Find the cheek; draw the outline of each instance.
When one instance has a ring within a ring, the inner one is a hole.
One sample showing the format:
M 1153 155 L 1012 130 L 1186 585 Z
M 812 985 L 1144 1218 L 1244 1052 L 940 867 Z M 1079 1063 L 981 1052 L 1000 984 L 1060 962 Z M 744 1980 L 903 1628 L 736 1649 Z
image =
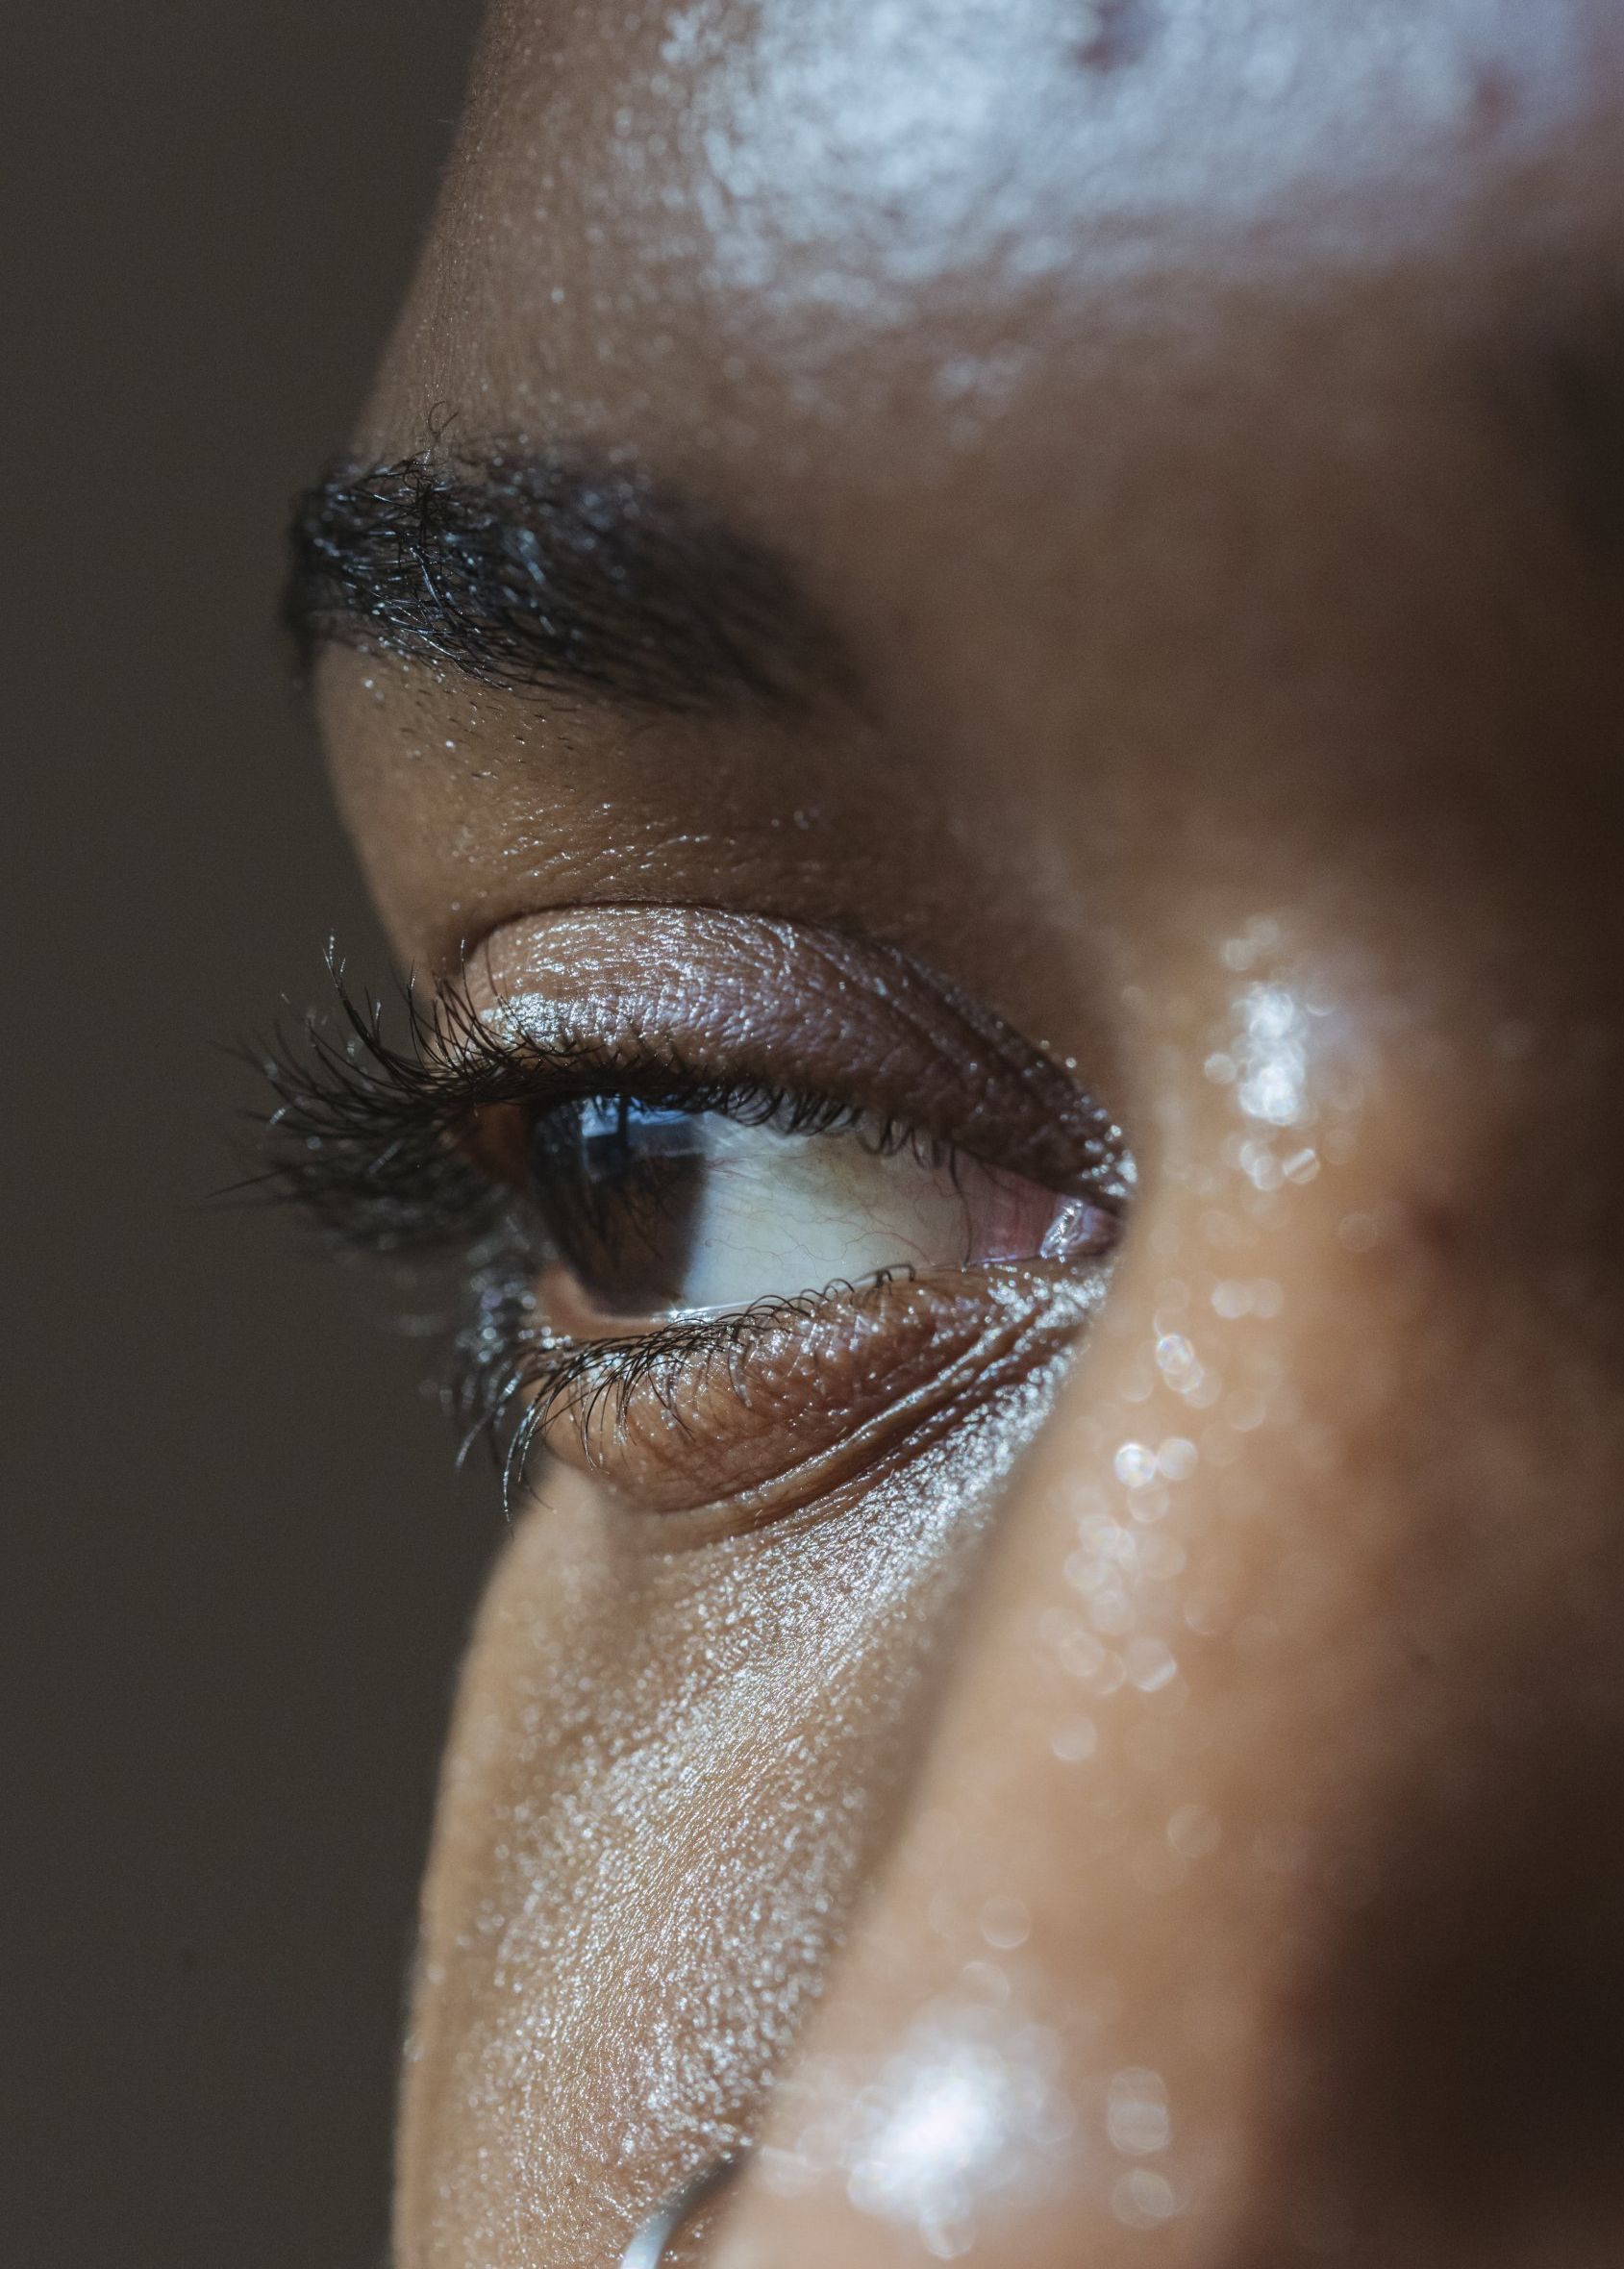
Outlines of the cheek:
M 487 2269 L 531 2269 L 613 2255 L 635 2220 L 686 2173 L 758 2124 L 762 2083 L 796 2037 L 858 1884 L 885 1844 L 916 1741 L 927 1643 L 981 1548 L 988 1501 L 1040 1418 L 1045 1387 L 1036 1384 L 846 1504 L 758 1535 L 659 1556 L 585 1477 L 549 1472 L 493 1581 L 468 1661 L 442 1791 L 403 2105 L 398 2212 L 402 2269 L 477 2260 Z

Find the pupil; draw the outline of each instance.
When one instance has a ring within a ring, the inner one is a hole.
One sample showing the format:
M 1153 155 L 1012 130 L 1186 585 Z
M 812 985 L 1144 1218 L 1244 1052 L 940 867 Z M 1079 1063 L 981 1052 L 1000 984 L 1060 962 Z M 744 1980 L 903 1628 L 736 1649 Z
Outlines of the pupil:
M 701 1116 L 610 1095 L 587 1098 L 547 1110 L 536 1120 L 529 1144 L 532 1186 L 550 1244 L 595 1304 L 613 1315 L 638 1315 L 682 1305 L 704 1186 L 706 1145 Z

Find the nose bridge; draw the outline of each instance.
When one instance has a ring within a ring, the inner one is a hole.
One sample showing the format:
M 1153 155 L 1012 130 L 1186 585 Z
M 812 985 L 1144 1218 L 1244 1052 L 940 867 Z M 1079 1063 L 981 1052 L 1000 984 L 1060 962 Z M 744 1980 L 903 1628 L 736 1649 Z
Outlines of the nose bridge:
M 1532 2100 L 1571 2165 L 1601 2106 L 1619 2109 L 1619 1955 L 1596 1920 L 1624 1882 L 1610 1812 L 1619 1684 L 1607 1601 L 1619 1596 L 1602 1446 L 1582 1451 L 1553 1405 L 1554 1359 L 1519 1261 L 1484 1268 L 1472 1200 L 1460 1236 L 1404 1190 L 1408 1137 L 1343 1146 L 1294 1127 L 1280 1001 L 1260 1010 L 1264 1039 L 1216 1083 L 1256 1082 L 1250 1100 L 1203 1101 L 1214 1142 L 1193 1142 L 1265 1202 L 1225 1203 L 1213 1175 L 1179 1167 L 1148 1191 L 1108 1312 L 1006 1508 L 998 1550 L 968 1618 L 916 1794 L 797 2070 L 784 2082 L 721 2261 L 881 2265 L 962 2255 L 1052 2269 L 1120 2261 L 1232 2265 L 1333 2258 L 1543 2261 L 1512 2235 L 1529 2201 L 1483 2170 L 1498 2151 L 1518 2166 Z M 1545 1844 L 1583 1881 L 1584 1957 L 1554 1944 Z M 1462 2237 L 1465 2199 L 1496 2199 L 1493 2228 Z

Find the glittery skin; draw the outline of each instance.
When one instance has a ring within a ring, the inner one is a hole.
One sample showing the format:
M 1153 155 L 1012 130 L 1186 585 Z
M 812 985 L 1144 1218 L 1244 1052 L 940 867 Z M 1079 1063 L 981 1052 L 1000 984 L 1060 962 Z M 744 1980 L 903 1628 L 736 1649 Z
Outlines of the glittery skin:
M 933 1640 L 970 1567 L 1001 1480 L 1053 1388 L 1052 1377 L 851 1506 L 683 1557 L 662 1552 L 652 1525 L 605 1514 L 573 1476 L 551 1479 L 522 1523 L 482 1615 L 442 1798 L 442 1836 L 457 1853 L 457 1881 L 428 1885 L 425 1957 L 409 2062 L 433 2075 L 410 2088 L 408 2116 L 432 2128 L 453 2102 L 467 2152 L 432 2151 L 436 2187 L 456 2202 L 453 2237 L 426 2242 L 424 2259 L 522 2260 L 541 2237 L 561 2257 L 601 2242 L 606 2215 L 646 2213 L 679 2174 L 754 2133 L 761 2085 L 793 2042 L 912 1761 Z M 463 1885 L 472 1852 L 481 1894 L 470 1907 Z
M 401 956 L 434 974 L 549 908 L 652 905 L 824 924 L 914 955 L 1072 1067 L 1125 1129 L 1138 1169 L 1123 1255 L 1080 1346 L 786 1522 L 677 1549 L 650 1514 L 553 1468 L 500 1563 L 468 1658 L 430 1875 L 402 2124 L 400 2269 L 552 2269 L 612 2261 L 637 2216 L 718 2148 L 758 2146 L 702 2246 L 720 2269 L 894 2269 L 936 2257 L 1044 2269 L 1601 2269 L 1620 2255 L 1624 1900 L 1619 1175 L 1617 460 L 1624 27 L 1605 0 L 1387 0 L 1353 11 L 1290 0 L 762 0 L 762 5 L 512 6 L 494 14 L 435 239 L 357 443 L 381 460 L 431 444 L 443 417 L 521 447 L 573 439 L 675 481 L 793 563 L 856 657 L 864 698 L 795 727 L 662 719 L 467 686 L 384 653 L 333 657 L 321 688 L 340 795 Z M 681 985 L 663 911 L 647 945 Z

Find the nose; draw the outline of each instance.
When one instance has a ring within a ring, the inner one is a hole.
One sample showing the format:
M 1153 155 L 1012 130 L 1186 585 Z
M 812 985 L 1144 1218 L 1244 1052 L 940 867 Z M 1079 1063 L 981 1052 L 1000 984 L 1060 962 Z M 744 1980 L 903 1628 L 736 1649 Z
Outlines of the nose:
M 882 2269 L 954 2257 L 1037 2269 L 1274 2269 L 1331 2260 L 1431 2269 L 1615 2261 L 1624 2233 L 1624 1709 L 1618 1359 L 1604 1284 L 1620 1250 L 1611 1160 L 1612 1078 L 1563 1038 L 1560 1077 L 1530 1065 L 1527 1037 L 1488 1019 L 1443 1052 L 1293 975 L 1229 965 L 1157 1040 L 1169 1096 L 1142 1151 L 1146 1185 L 1112 1295 L 1049 1427 L 1013 1484 L 906 1813 L 723 2226 L 719 2269 Z
M 623 2253 L 618 2269 L 658 2269 L 672 2257 L 672 2249 L 684 2232 L 725 2190 L 737 2172 L 739 2161 L 728 2155 L 707 2163 L 641 2225 Z

